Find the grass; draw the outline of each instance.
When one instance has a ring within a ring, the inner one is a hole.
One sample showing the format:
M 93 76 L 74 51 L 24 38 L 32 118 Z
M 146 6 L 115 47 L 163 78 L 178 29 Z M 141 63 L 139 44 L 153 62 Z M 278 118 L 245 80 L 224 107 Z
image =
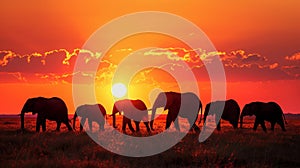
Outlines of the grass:
M 138 158 L 121 156 L 110 152 L 98 145 L 84 132 L 68 132 L 65 126 L 62 126 L 61 132 L 55 132 L 55 122 L 47 122 L 47 132 L 41 133 L 35 133 L 35 119 L 26 119 L 25 127 L 29 130 L 23 133 L 19 129 L 20 126 L 19 119 L 14 119 L 0 118 L 0 155 L 1 167 L 200 167 L 296 167 L 300 166 L 300 117 L 287 117 L 288 123 L 287 128 L 287 132 L 282 132 L 277 124 L 274 132 L 264 133 L 260 127 L 255 133 L 251 128 L 254 121 L 248 119 L 245 125 L 246 129 L 233 130 L 226 122 L 222 122 L 222 130 L 219 132 L 215 130 L 213 134 L 203 143 L 198 143 L 198 133 L 189 133 L 177 144 L 165 152 L 153 156 Z M 155 121 L 155 125 L 157 129 L 155 133 L 162 131 L 164 127 L 164 119 Z M 129 135 L 142 136 L 150 136 L 146 133 L 145 128 L 141 123 L 141 134 L 133 134 L 128 131 Z M 172 126 L 170 133 L 177 133 Z M 120 117 L 117 121 L 120 130 Z M 183 126 L 185 122 L 181 122 Z

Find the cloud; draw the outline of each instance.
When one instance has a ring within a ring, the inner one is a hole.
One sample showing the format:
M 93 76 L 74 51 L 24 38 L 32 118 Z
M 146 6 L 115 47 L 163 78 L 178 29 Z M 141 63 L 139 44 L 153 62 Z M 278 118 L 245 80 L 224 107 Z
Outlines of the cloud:
M 222 52 L 224 53 L 220 55 L 220 57 L 224 65 L 224 66 L 241 68 L 246 67 L 250 67 L 254 65 L 255 65 L 262 68 L 269 67 L 270 67 L 271 64 L 273 69 L 274 67 L 274 63 L 270 63 L 267 58 L 260 55 L 261 54 L 253 53 L 247 54 L 245 51 L 241 50 L 235 50 L 237 51 L 232 51 L 228 53 Z
M 14 52 L 5 50 L 0 52 L 0 72 L 22 72 L 33 73 L 37 72 L 42 73 L 58 73 L 63 72 L 68 73 L 72 71 L 74 67 L 76 59 L 77 59 L 78 55 L 82 56 L 85 62 L 88 66 L 92 64 L 98 63 L 100 58 L 101 58 L 102 54 L 98 52 L 94 53 L 88 50 L 84 49 L 79 49 L 77 48 L 71 51 L 67 51 L 66 49 L 61 49 L 53 50 L 42 53 L 35 52 L 30 54 L 21 55 Z
M 164 56 L 173 61 L 185 61 L 186 63 L 197 64 L 202 63 L 202 61 L 209 62 L 217 56 L 225 53 L 221 52 L 217 52 L 219 51 L 212 52 L 209 52 L 205 50 L 201 49 L 195 49 L 175 48 L 162 48 L 160 49 L 153 49 L 149 51 L 144 53 L 144 55 L 160 56 Z
M 294 55 L 290 56 L 286 56 L 285 59 L 288 60 L 293 61 L 300 60 L 300 52 L 296 53 Z
M 27 82 L 27 78 L 21 73 L 20 72 L 8 73 L 4 72 L 0 72 L 0 75 L 1 83 L 14 83 L 19 82 L 17 83 L 23 82 Z
M 158 49 L 145 53 L 148 55 L 159 56 L 163 56 L 174 62 L 175 65 L 177 61 L 185 61 L 190 67 L 197 75 L 206 76 L 201 74 L 208 73 L 201 69 L 205 69 L 205 65 L 217 60 L 217 58 L 221 60 L 224 66 L 226 75 L 230 76 L 226 79 L 233 80 L 237 80 L 241 79 L 246 80 L 263 80 L 288 79 L 297 79 L 299 76 L 299 71 L 298 73 L 299 66 L 296 64 L 290 62 L 286 64 L 285 60 L 292 61 L 299 59 L 299 53 L 294 54 L 293 56 L 287 57 L 281 60 L 272 60 L 272 57 L 268 58 L 257 53 L 248 53 L 243 50 L 237 50 L 229 52 L 222 52 L 218 51 L 214 52 L 208 52 L 204 50 L 200 49 L 187 50 L 182 48 L 168 48 L 164 49 Z M 175 70 L 178 69 L 174 65 L 171 69 Z M 254 73 L 255 75 L 250 74 Z
M 104 74 L 112 71 L 116 66 L 112 64 L 109 60 L 99 60 L 102 55 L 100 52 L 95 52 L 95 53 L 85 49 L 79 49 L 77 48 L 71 51 L 67 51 L 66 49 L 61 49 L 53 50 L 42 53 L 34 52 L 35 53 L 21 55 L 14 52 L 6 50 L 0 51 L 0 64 L 1 82 L 7 82 L 11 81 L 12 83 L 17 82 L 29 82 L 39 83 L 43 82 L 56 83 L 60 82 L 67 83 L 71 83 L 73 77 L 80 77 L 78 76 L 88 79 L 84 81 L 90 81 L 95 78 L 98 79 L 99 77 L 94 75 L 92 78 L 90 72 L 73 72 L 76 60 L 79 55 L 82 57 L 87 67 L 91 67 L 100 62 L 99 68 L 102 68 L 98 71 Z
M 0 75 L 2 83 L 13 82 L 26 82 L 71 83 L 73 78 L 83 79 L 82 83 L 94 80 L 101 83 L 110 81 L 113 77 L 119 61 L 120 57 L 123 53 L 132 52 L 132 49 L 121 49 L 110 52 L 108 57 L 103 57 L 102 52 L 93 52 L 88 50 L 75 48 L 74 50 L 69 51 L 65 49 L 61 49 L 53 50 L 42 53 L 35 52 L 30 54 L 21 55 L 12 51 L 6 50 L 0 51 Z M 243 50 L 238 50 L 227 52 L 210 52 L 200 49 L 170 48 L 162 48 L 160 49 L 151 49 L 143 53 L 144 55 L 164 58 L 161 60 L 170 60 L 166 63 L 157 68 L 167 68 L 175 72 L 182 73 L 186 70 L 191 70 L 195 73 L 197 80 L 209 80 L 208 74 L 206 70 L 205 65 L 217 60 L 221 59 L 225 69 L 226 76 L 228 80 L 247 80 L 251 81 L 264 80 L 289 79 L 299 79 L 300 75 L 299 58 L 299 53 L 289 56 L 282 57 L 282 60 L 272 60 L 272 57 L 263 56 L 257 53 L 248 53 Z M 134 83 L 152 83 L 156 85 L 160 79 L 153 73 L 155 70 L 150 68 L 140 73 L 138 78 Z M 73 72 L 75 63 L 79 55 L 83 60 L 88 72 Z M 96 73 L 89 71 L 88 67 L 95 67 L 97 64 L 98 70 Z M 182 60 L 188 65 L 188 69 L 182 66 Z
M 299 66 L 291 65 L 292 66 L 285 65 L 287 66 L 282 66 L 281 69 L 286 73 L 291 76 L 296 77 L 294 78 L 299 79 L 300 75 L 300 66 L 298 65 Z
M 250 54 L 244 58 L 242 58 L 242 61 L 245 62 L 256 62 L 260 61 L 264 62 L 267 61 L 266 57 L 263 57 L 257 54 Z

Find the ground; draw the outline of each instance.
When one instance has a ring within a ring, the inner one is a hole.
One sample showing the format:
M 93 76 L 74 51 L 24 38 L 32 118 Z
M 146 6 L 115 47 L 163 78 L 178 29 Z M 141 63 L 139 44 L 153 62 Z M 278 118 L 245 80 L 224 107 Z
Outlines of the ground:
M 84 132 L 79 132 L 79 126 L 77 121 L 77 132 L 68 132 L 63 124 L 60 132 L 54 132 L 56 123 L 47 121 L 47 132 L 41 133 L 35 133 L 35 118 L 26 118 L 25 121 L 26 132 L 20 132 L 20 122 L 19 118 L 0 118 L 0 157 L 1 167 L 201 167 L 286 167 L 300 167 L 300 116 L 287 116 L 287 132 L 283 132 L 277 124 L 274 132 L 268 130 L 268 133 L 264 133 L 260 126 L 256 132 L 251 129 L 253 122 L 253 118 L 245 118 L 245 128 L 234 130 L 226 121 L 222 121 L 222 130 L 219 132 L 215 130 L 211 136 L 204 143 L 199 143 L 198 138 L 198 133 L 192 132 L 186 135 L 184 139 L 168 150 L 162 153 L 152 156 L 140 158 L 121 156 L 110 152 L 98 145 Z M 157 134 L 163 130 L 165 123 L 165 119 L 158 119 L 155 123 L 156 131 L 152 134 Z M 132 134 L 128 129 L 127 132 L 132 136 L 149 136 L 144 125 L 141 124 L 141 134 Z M 121 129 L 121 118 L 117 117 L 118 129 Z M 169 134 L 177 134 L 173 125 Z M 97 133 L 97 127 L 94 123 L 94 128 L 93 132 Z M 108 118 L 107 128 L 111 122 L 111 118 Z M 182 127 L 184 131 L 186 123 L 182 122 Z M 270 129 L 270 124 L 266 126 Z

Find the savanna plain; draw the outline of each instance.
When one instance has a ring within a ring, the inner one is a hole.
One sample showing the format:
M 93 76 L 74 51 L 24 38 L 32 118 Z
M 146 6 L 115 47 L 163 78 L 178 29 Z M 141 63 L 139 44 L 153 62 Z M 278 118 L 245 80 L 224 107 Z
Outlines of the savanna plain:
M 26 132 L 20 131 L 20 119 L 16 117 L 13 118 L 1 116 L 0 121 L 0 167 L 300 167 L 300 115 L 285 115 L 288 123 L 286 126 L 287 131 L 283 132 L 277 124 L 274 132 L 269 130 L 266 134 L 259 126 L 257 131 L 252 130 L 254 118 L 250 117 L 245 117 L 245 121 L 244 128 L 235 130 L 225 121 L 221 121 L 221 131 L 214 130 L 212 134 L 206 141 L 199 143 L 198 139 L 199 133 L 193 132 L 188 133 L 181 141 L 171 148 L 164 152 L 153 156 L 143 157 L 139 158 L 122 156 L 108 151 L 96 143 L 89 137 L 85 131 L 79 133 L 79 122 L 77 122 L 77 130 L 72 132 L 67 131 L 67 129 L 63 123 L 60 132 L 55 132 L 56 122 L 47 121 L 47 132 L 35 133 L 35 118 L 29 117 L 25 118 L 25 124 Z M 151 134 L 156 134 L 164 131 L 165 121 L 165 117 L 162 116 L 155 120 L 155 131 Z M 132 136 L 149 136 L 144 125 L 140 123 L 141 129 L 141 133 L 131 133 L 127 127 L 127 133 Z M 180 132 L 176 132 L 172 124 L 168 134 L 180 134 Z M 101 135 L 96 124 L 94 124 L 92 132 Z M 118 115 L 117 122 L 118 129 L 121 130 L 121 117 Z M 112 122 L 112 118 L 108 118 L 106 125 L 107 128 Z M 207 120 L 213 124 L 213 117 Z M 270 128 L 269 123 L 266 123 L 267 128 Z M 86 123 L 85 128 L 88 128 Z M 111 137 L 104 137 L 108 139 Z

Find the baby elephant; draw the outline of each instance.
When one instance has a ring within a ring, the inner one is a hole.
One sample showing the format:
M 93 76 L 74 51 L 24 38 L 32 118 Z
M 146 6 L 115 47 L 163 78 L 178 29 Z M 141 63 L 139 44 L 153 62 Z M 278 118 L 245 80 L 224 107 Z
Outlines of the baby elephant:
M 150 132 L 150 129 L 148 119 L 148 113 L 147 108 L 144 102 L 140 100 L 133 100 L 125 99 L 123 100 L 115 101 L 112 113 L 113 119 L 113 127 L 116 128 L 116 119 L 115 114 L 118 113 L 122 112 L 124 113 L 123 118 L 122 131 L 125 132 L 127 123 L 129 127 L 129 128 L 132 132 L 136 132 L 135 131 L 132 126 L 131 121 L 132 120 L 134 120 L 136 126 L 136 130 L 138 133 L 140 129 L 139 125 L 142 120 L 146 127 L 148 132 Z
M 104 107 L 100 104 L 94 104 L 92 105 L 86 104 L 78 107 L 75 112 L 73 120 L 74 120 L 73 124 L 73 128 L 75 131 L 75 124 L 77 116 L 81 117 L 80 126 L 80 131 L 84 130 L 83 129 L 83 125 L 85 124 L 86 120 L 87 118 L 88 120 L 88 122 L 90 131 L 92 131 L 92 123 L 93 121 L 99 124 L 99 130 L 104 130 L 105 119 L 106 115 L 106 111 Z
M 235 100 L 231 99 L 224 101 L 218 101 L 212 102 L 206 105 L 205 111 L 204 114 L 204 125 L 208 114 L 215 115 L 216 120 L 216 122 L 218 118 L 229 121 L 230 123 L 233 127 L 235 130 L 238 126 L 238 124 L 240 113 L 240 108 L 238 104 Z M 216 123 L 217 125 L 217 130 L 220 131 L 221 129 L 220 122 L 222 121 L 220 121 Z M 222 106 L 223 108 L 223 113 L 222 110 Z

